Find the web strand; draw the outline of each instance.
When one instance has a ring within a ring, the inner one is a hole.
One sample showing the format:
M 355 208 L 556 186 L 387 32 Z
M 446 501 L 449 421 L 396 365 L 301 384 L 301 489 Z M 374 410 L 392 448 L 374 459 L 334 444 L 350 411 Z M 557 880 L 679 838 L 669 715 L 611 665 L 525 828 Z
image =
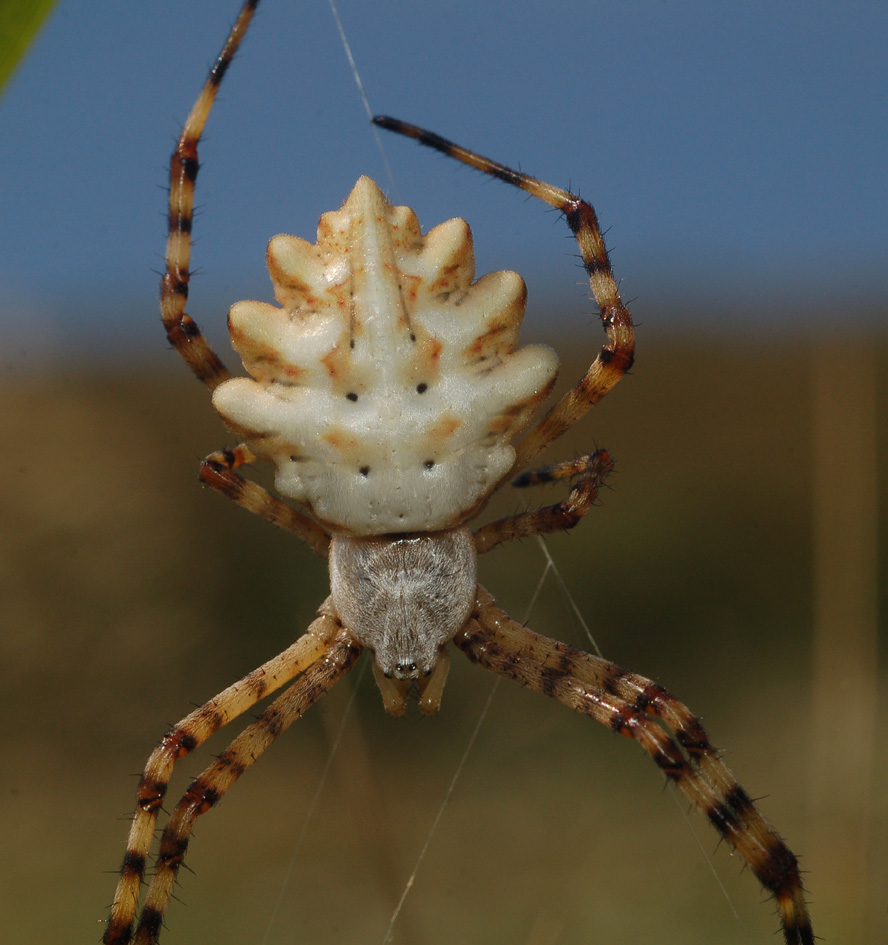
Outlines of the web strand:
M 445 811 L 451 800 L 455 788 L 473 749 L 480 731 L 488 715 L 494 699 L 502 681 L 502 677 L 498 677 L 493 684 L 453 775 L 409 877 L 406 882 L 400 898 L 393 912 L 381 945 L 389 945 L 393 940 L 393 930 L 407 898 L 413 887 L 418 872 Z M 523 621 L 527 622 L 533 608 L 537 601 L 547 575 L 554 565 L 550 557 L 536 585 L 534 592 L 526 609 Z
M 348 720 L 351 716 L 359 689 L 365 676 L 369 662 L 365 659 L 353 685 L 350 697 L 338 726 L 314 794 L 307 810 L 291 856 L 280 883 L 277 896 L 269 914 L 265 930 L 261 940 L 261 945 L 266 945 L 270 940 L 273 927 L 283 902 L 310 826 L 314 818 L 320 798 L 327 783 L 334 759 L 338 751 Z
M 362 80 L 334 0 L 329 0 L 330 8 L 354 78 L 368 119 L 371 123 L 371 128 L 385 168 L 392 194 L 401 202 L 395 183 L 394 175 L 377 126 L 372 124 L 373 112 Z

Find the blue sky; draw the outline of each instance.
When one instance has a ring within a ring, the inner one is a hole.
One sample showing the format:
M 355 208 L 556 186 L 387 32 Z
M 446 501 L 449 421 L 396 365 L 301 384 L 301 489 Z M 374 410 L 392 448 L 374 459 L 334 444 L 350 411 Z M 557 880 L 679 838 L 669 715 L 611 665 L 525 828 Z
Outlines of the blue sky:
M 884 3 L 766 2 L 429 2 L 340 0 L 341 15 L 374 110 L 412 121 L 545 179 L 579 189 L 598 209 L 627 296 L 647 330 L 671 331 L 676 304 L 686 304 L 698 326 L 798 327 L 799 319 L 872 317 L 885 297 L 887 7 Z M 157 270 L 164 241 L 165 168 L 171 145 L 238 7 L 222 0 L 62 0 L 0 103 L 0 311 L 9 357 L 78 345 L 165 354 L 156 317 Z M 219 340 L 228 304 L 242 298 L 269 298 L 263 246 L 281 230 L 313 237 L 319 213 L 340 205 L 359 173 L 368 173 L 390 189 L 326 0 L 265 0 L 215 109 L 203 149 L 192 314 Z M 426 228 L 453 215 L 465 216 L 475 231 L 478 271 L 514 267 L 529 280 L 534 334 L 544 313 L 563 310 L 566 329 L 589 308 L 563 227 L 542 205 L 390 135 L 384 143 L 394 172 L 396 200 L 413 205 Z

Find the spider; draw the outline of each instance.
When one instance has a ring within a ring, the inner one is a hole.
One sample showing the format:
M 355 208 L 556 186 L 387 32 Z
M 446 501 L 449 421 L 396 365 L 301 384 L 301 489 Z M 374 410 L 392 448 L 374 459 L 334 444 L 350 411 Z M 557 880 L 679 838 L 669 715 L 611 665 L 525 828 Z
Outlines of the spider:
M 246 0 L 185 125 L 171 159 L 169 233 L 161 294 L 162 317 L 170 343 L 212 392 L 214 405 L 241 444 L 209 455 L 201 466 L 200 479 L 248 510 L 295 534 L 330 561 L 331 593 L 307 631 L 290 647 L 211 699 L 169 730 L 147 761 L 104 942 L 155 943 L 196 819 L 211 809 L 264 750 L 349 670 L 366 647 L 386 711 L 399 716 L 412 696 L 426 715 L 439 710 L 451 643 L 483 667 L 550 697 L 637 742 L 745 860 L 766 890 L 775 897 L 786 944 L 814 945 L 797 860 L 725 766 L 693 713 L 656 683 L 602 659 L 537 634 L 509 617 L 476 580 L 476 557 L 509 540 L 571 528 L 588 512 L 613 464 L 605 450 L 528 472 L 531 462 L 575 423 L 616 384 L 633 363 L 633 325 L 617 288 L 594 209 L 575 195 L 489 160 L 419 128 L 382 116 L 373 121 L 523 190 L 562 212 L 577 242 L 608 340 L 578 383 L 533 426 L 533 416 L 556 380 L 557 358 L 544 346 L 516 347 L 525 303 L 525 284 L 515 272 L 497 272 L 474 281 L 471 234 L 465 221 L 453 219 L 423 235 L 412 209 L 390 205 L 374 182 L 362 177 L 340 210 L 321 217 L 316 245 L 285 234 L 271 240 L 266 257 L 279 306 L 241 301 L 229 310 L 230 337 L 251 378 L 232 378 L 187 312 L 192 218 L 199 141 L 220 84 L 259 2 Z M 153 875 L 139 914 L 141 890 L 155 826 L 174 765 L 220 728 L 287 683 L 291 684 L 188 788 L 163 829 Z M 520 487 L 561 479 L 575 482 L 564 502 L 490 522 L 473 533 L 467 524 L 506 481 Z M 234 471 L 261 458 L 275 465 L 277 490 L 300 510 Z

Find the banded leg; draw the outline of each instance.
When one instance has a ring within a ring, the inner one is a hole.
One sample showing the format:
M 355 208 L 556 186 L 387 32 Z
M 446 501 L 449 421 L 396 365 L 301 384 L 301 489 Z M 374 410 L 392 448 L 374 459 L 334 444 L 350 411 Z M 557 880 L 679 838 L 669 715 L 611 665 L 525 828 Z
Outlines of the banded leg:
M 514 621 L 498 608 L 489 593 L 480 586 L 477 611 L 454 641 L 471 660 L 585 714 L 622 735 L 635 739 L 743 858 L 763 885 L 776 899 L 786 945 L 813 945 L 814 940 L 797 858 L 754 805 L 710 743 L 701 724 L 686 707 L 652 681 L 627 672 L 612 663 L 537 634 Z M 661 727 L 651 716 L 661 719 L 667 728 Z
M 634 333 L 630 313 L 621 300 L 595 212 L 590 204 L 567 191 L 545 183 L 459 146 L 433 133 L 389 117 L 377 116 L 373 120 L 378 126 L 412 138 L 459 161 L 519 188 L 554 207 L 563 213 L 577 241 L 583 262 L 608 340 L 583 377 L 516 445 L 516 459 L 509 476 L 524 469 L 534 458 L 578 420 L 617 383 L 632 364 L 634 355 Z
M 186 717 L 168 732 L 148 760 L 137 791 L 137 805 L 127 843 L 127 847 L 104 939 L 105 945 L 123 945 L 130 941 L 148 854 L 154 834 L 155 825 L 175 764 L 199 746 L 216 731 L 304 671 L 326 654 L 340 628 L 329 600 L 323 605 L 321 615 L 292 646 L 229 687 Z
M 246 445 L 241 445 L 212 453 L 201 464 L 200 481 L 234 501 L 245 509 L 294 534 L 306 542 L 319 556 L 327 558 L 330 536 L 315 520 L 293 508 L 288 503 L 270 494 L 266 489 L 232 472 L 238 467 L 252 463 L 256 458 Z
M 311 665 L 256 721 L 246 728 L 212 764 L 191 784 L 174 811 L 162 835 L 155 870 L 140 917 L 134 940 L 135 945 L 153 945 L 157 943 L 165 912 L 197 818 L 212 809 L 249 766 L 258 759 L 271 743 L 328 691 L 353 665 L 363 649 L 345 628 L 340 629 L 323 658 Z
M 166 270 L 161 283 L 161 313 L 168 339 L 199 379 L 213 389 L 228 378 L 230 374 L 208 343 L 197 325 L 185 310 L 189 289 L 191 240 L 195 182 L 199 168 L 197 148 L 219 86 L 253 16 L 258 0 L 248 0 L 243 5 L 236 22 L 213 66 L 201 92 L 186 121 L 170 161 L 169 230 L 166 252 Z
M 506 541 L 528 537 L 549 532 L 573 528 L 589 510 L 597 497 L 599 488 L 613 468 L 613 462 L 603 449 L 589 455 L 526 473 L 516 479 L 513 485 L 522 486 L 568 478 L 578 475 L 581 477 L 569 494 L 567 499 L 557 504 L 532 511 L 513 515 L 484 525 L 473 534 L 478 554 L 484 553 Z

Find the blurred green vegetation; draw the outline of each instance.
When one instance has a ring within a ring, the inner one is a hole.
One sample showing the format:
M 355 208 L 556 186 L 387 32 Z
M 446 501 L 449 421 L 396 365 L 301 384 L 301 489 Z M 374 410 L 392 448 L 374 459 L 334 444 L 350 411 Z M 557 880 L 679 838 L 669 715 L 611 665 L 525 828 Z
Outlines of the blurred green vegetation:
M 96 942 L 115 881 L 139 770 L 164 727 L 287 645 L 306 626 L 325 594 L 325 565 L 298 543 L 198 486 L 199 458 L 228 441 L 203 390 L 175 363 L 169 373 L 57 372 L 9 379 L 2 391 L 2 430 L 8 450 L 2 493 L 4 849 L 0 888 L 7 942 Z M 864 821 L 872 845 L 859 851 L 869 889 L 820 843 L 812 761 L 825 748 L 841 768 L 844 743 L 813 727 L 812 391 L 846 381 L 831 370 L 830 351 L 847 341 L 837 334 L 817 340 L 642 339 L 637 368 L 556 451 L 561 457 L 604 445 L 618 461 L 611 488 L 575 533 L 551 537 L 547 545 L 605 655 L 664 684 L 705 720 L 711 738 L 807 867 L 815 928 L 825 942 L 880 941 L 886 934 L 885 803 L 861 788 L 860 809 L 832 812 L 836 824 Z M 734 945 L 775 942 L 776 920 L 756 881 L 682 798 L 676 799 L 643 751 L 539 696 L 502 683 L 396 927 L 394 942 L 412 943 L 643 942 Z M 432 719 L 386 717 L 369 673 L 364 675 L 302 848 L 290 861 L 358 672 L 284 736 L 197 828 L 179 893 L 169 912 L 166 943 L 380 942 L 493 682 L 456 653 L 441 713 Z M 522 618 L 545 561 L 534 541 L 494 551 L 482 564 L 482 580 L 508 610 Z M 528 622 L 543 633 L 589 648 L 551 576 Z M 180 791 L 226 742 L 218 735 L 173 781 Z M 859 345 L 885 378 L 888 345 L 875 335 Z M 836 680 L 835 711 L 840 733 L 854 730 L 857 719 L 843 716 L 843 680 Z M 506 490 L 489 515 L 515 511 L 521 498 Z M 875 786 L 885 782 L 885 728 L 881 728 Z M 880 380 L 878 429 L 886 428 L 885 385 Z M 557 502 L 558 489 L 544 489 L 530 502 Z M 835 457 L 836 490 L 843 489 L 843 456 Z M 568 364 L 562 377 L 578 376 L 581 365 Z M 885 470 L 886 436 L 876 444 Z
M 55 4 L 55 0 L 0 0 L 0 97 L 8 81 L 27 51 L 49 13 Z

